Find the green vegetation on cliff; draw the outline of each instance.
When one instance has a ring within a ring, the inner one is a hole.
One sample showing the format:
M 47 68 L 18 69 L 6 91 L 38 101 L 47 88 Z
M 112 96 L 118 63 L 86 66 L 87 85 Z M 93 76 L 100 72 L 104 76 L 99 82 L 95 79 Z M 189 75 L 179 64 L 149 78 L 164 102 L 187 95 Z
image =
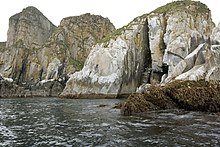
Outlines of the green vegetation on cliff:
M 151 14 L 155 13 L 159 14 L 163 14 L 175 12 L 180 11 L 186 11 L 193 14 L 202 13 L 202 14 L 209 13 L 210 11 L 208 7 L 204 4 L 198 1 L 186 0 L 178 0 L 180 1 L 175 1 L 167 4 L 156 9 L 149 13 L 147 13 L 137 17 L 131 21 L 128 25 L 126 25 L 118 29 L 117 29 L 108 35 L 104 38 L 98 41 L 98 43 L 105 43 L 105 44 L 111 40 L 109 39 L 111 39 L 115 40 L 117 37 L 121 35 L 133 25 L 139 23 L 137 22 L 141 20 L 139 19 L 147 19 L 147 17 Z M 135 23 L 136 21 L 137 23 Z
M 152 13 L 165 13 L 177 11 L 188 11 L 192 12 L 193 11 L 197 13 L 208 13 L 210 11 L 208 7 L 204 4 L 198 1 L 186 0 L 182 0 L 178 1 L 175 1 L 167 4 L 158 8 L 151 12 Z

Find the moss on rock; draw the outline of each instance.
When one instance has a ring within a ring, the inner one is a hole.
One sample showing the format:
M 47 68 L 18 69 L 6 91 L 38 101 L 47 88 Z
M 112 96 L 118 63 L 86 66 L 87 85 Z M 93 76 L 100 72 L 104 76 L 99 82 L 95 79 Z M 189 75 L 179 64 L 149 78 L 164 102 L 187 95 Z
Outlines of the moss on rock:
M 121 110 L 123 115 L 130 115 L 136 113 L 145 112 L 150 110 L 161 109 L 179 108 L 187 110 L 198 111 L 202 111 L 213 112 L 215 113 L 220 112 L 220 82 L 218 81 L 212 81 L 208 82 L 208 81 L 201 80 L 199 81 L 175 81 L 168 84 L 164 86 L 152 86 L 146 91 L 142 94 L 137 94 L 129 96 L 128 100 L 123 105 Z
M 210 11 L 208 7 L 204 4 L 198 1 L 186 0 L 182 0 L 178 1 L 175 1 L 167 4 L 158 8 L 151 12 L 152 13 L 156 13 L 160 14 L 163 13 L 167 13 L 177 11 L 183 10 L 186 11 L 200 13 L 208 13 Z

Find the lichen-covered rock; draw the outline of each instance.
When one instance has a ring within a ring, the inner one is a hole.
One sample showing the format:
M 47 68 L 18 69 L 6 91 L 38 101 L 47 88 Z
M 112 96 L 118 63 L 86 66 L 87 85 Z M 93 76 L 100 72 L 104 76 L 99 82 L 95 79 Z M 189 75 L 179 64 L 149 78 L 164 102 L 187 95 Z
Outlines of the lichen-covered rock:
M 0 50 L 1 52 L 6 49 L 6 42 L 0 42 Z
M 17 44 L 15 43 L 21 40 L 22 40 L 25 46 L 28 47 L 34 46 L 37 45 L 43 45 L 47 40 L 56 28 L 39 10 L 34 7 L 31 6 L 24 9 L 19 13 L 9 18 L 9 26 L 7 38 L 7 47 Z
M 58 27 L 54 26 L 37 8 L 31 7 L 27 7 L 21 12 L 13 16 L 9 20 L 9 25 L 7 43 L 0 43 L 0 73 L 5 77 L 12 78 L 17 85 L 24 86 L 26 91 L 25 96 L 41 95 L 44 96 L 60 94 L 64 87 L 69 74 L 71 74 L 81 69 L 83 64 L 91 49 L 91 47 L 108 34 L 112 32 L 115 28 L 108 18 L 104 18 L 98 15 L 85 14 L 78 16 L 68 17 L 63 19 Z M 39 84 L 40 81 L 49 81 L 43 84 Z M 55 85 L 55 92 L 50 93 L 53 91 Z M 49 84 L 53 86 L 44 86 Z
M 65 43 L 69 48 L 70 55 L 73 59 L 78 61 L 84 63 L 84 62 L 91 50 L 91 47 L 95 45 L 98 41 L 106 36 L 110 33 L 115 30 L 115 28 L 108 18 L 103 18 L 102 16 L 98 15 L 93 15 L 89 13 L 87 13 L 82 15 L 78 16 L 64 18 L 61 22 L 59 28 L 61 30 L 58 35 L 57 33 L 56 39 L 60 38 L 59 39 L 60 41 L 64 41 Z
M 68 74 L 74 73 L 76 71 L 81 69 L 84 62 L 92 47 L 96 42 L 104 37 L 115 29 L 113 25 L 108 19 L 98 15 L 85 14 L 83 15 L 65 18 L 61 22 L 60 27 L 55 27 L 40 11 L 33 7 L 27 7 L 22 12 L 10 17 L 8 34 L 7 47 L 0 55 L 0 61 L 1 65 L 0 72 L 6 77 L 13 78 L 17 84 L 24 85 L 37 83 L 42 80 L 47 80 L 51 79 L 58 80 L 66 80 Z
M 149 41 L 151 53 L 152 63 L 151 67 L 152 69 L 151 76 L 155 76 L 156 73 L 159 78 L 155 79 L 156 83 L 160 83 L 162 78 L 163 74 L 168 74 L 168 78 L 176 72 L 175 68 L 179 62 L 183 61 L 186 57 L 196 49 L 200 44 L 205 42 L 208 38 L 211 33 L 212 29 L 214 25 L 211 18 L 211 14 L 208 8 L 203 4 L 199 2 L 187 1 L 176 1 L 178 2 L 173 2 L 159 8 L 154 11 L 148 16 L 149 32 Z M 187 65 L 192 67 L 192 65 Z
M 55 66 L 60 69 L 59 76 L 64 75 L 71 74 L 77 71 L 81 70 L 86 58 L 91 51 L 91 47 L 95 45 L 98 41 L 112 32 L 115 28 L 108 18 L 104 18 L 98 15 L 93 15 L 88 13 L 78 16 L 68 17 L 63 19 L 60 24 L 56 30 L 51 36 L 50 38 L 38 52 L 38 56 L 39 64 L 43 66 L 42 69 L 43 69 L 42 73 L 43 79 L 50 73 L 47 72 L 52 70 L 47 66 L 55 60 L 53 59 L 59 60 L 61 66 Z
M 63 98 L 71 95 L 88 94 L 100 94 L 113 95 L 117 96 L 119 94 L 129 93 L 135 91 L 140 82 L 141 74 L 144 69 L 145 56 L 147 47 L 146 44 L 147 37 L 145 31 L 146 33 L 146 18 L 142 17 L 136 19 L 127 26 L 117 31 L 118 35 L 113 34 L 95 46 L 89 55 L 82 70 L 73 74 L 70 78 L 62 94 Z
M 56 28 L 56 26 L 51 23 L 37 8 L 31 6 L 26 8 L 21 12 L 9 18 L 9 27 L 7 37 L 6 49 L 1 53 L 0 59 L 2 63 L 0 70 L 4 77 L 8 77 L 13 78 L 16 83 L 19 84 L 25 83 L 36 78 L 39 80 L 39 75 L 36 74 L 36 71 L 34 71 L 32 61 L 35 60 L 36 62 L 36 55 L 37 49 L 47 41 Z M 34 73 L 38 76 L 33 77 L 28 77 Z M 33 70 L 29 74 L 29 66 Z
M 88 93 L 95 94 L 99 93 L 106 94 L 114 94 L 131 93 L 135 91 L 136 87 L 140 85 L 142 77 L 148 79 L 142 80 L 148 83 L 160 83 L 163 76 L 163 81 L 166 81 L 165 77 L 171 78 L 169 77 L 175 72 L 174 67 L 191 53 L 202 43 L 207 40 L 214 26 L 211 18 L 211 14 L 207 6 L 199 2 L 189 1 L 176 1 L 178 2 L 173 2 L 161 7 L 150 13 L 136 18 L 126 26 L 113 32 L 112 34 L 108 36 L 95 46 L 89 55 L 82 70 L 72 75 L 65 89 L 61 96 L 84 94 Z M 194 65 L 187 65 L 184 71 L 191 69 Z M 198 64 L 203 60 L 198 60 L 196 64 Z M 178 74 L 173 77 L 174 79 Z

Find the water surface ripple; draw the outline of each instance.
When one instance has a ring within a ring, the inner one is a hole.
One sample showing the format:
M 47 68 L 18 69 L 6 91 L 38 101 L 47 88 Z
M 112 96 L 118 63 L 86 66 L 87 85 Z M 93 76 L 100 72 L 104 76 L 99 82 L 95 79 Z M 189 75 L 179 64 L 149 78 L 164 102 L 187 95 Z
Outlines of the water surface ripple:
M 136 116 L 124 116 L 120 115 L 120 111 L 116 109 L 111 109 L 112 105 L 123 100 L 111 99 L 103 99 L 91 100 L 48 98 L 15 98 L 13 99 L 0 99 L 0 146 L 66 146 L 64 147 L 73 146 L 107 146 L 111 147 L 116 146 L 168 146 L 220 146 L 220 117 L 218 116 L 200 112 L 190 112 L 179 110 L 172 110 L 152 112 L 147 113 Z M 109 105 L 105 107 L 97 107 L 102 104 Z

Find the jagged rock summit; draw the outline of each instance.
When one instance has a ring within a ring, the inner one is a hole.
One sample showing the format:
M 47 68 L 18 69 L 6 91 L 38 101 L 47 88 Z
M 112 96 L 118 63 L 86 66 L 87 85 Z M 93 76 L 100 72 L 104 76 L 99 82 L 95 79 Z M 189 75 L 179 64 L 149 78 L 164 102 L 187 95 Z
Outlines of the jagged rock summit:
M 74 73 L 68 81 L 64 90 L 61 95 L 64 97 L 94 97 L 94 95 L 106 95 L 118 97 L 127 93 L 135 92 L 137 87 L 142 84 L 142 82 L 151 84 L 163 82 L 175 72 L 175 67 L 191 53 L 202 43 L 207 41 L 214 27 L 211 17 L 211 13 L 207 6 L 199 2 L 186 0 L 173 2 L 161 7 L 150 13 L 136 18 L 126 26 L 113 32 L 94 47 L 90 53 L 85 63 L 83 68 L 80 72 Z M 182 71 L 184 72 L 194 67 L 194 63 Z M 171 80 L 177 76 L 171 78 Z

